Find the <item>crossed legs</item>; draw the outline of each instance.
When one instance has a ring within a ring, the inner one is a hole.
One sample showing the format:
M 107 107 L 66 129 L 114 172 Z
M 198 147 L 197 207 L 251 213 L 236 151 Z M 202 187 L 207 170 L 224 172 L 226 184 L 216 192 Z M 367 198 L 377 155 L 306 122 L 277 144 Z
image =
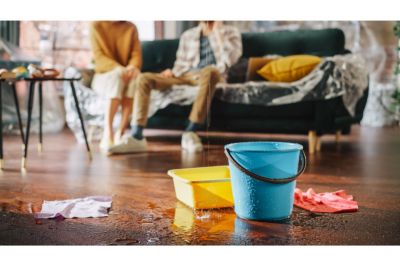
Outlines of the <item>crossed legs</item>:
M 134 100 L 133 121 L 132 120 L 133 125 L 138 125 L 144 127 L 146 126 L 147 122 L 148 111 L 150 102 L 151 89 L 160 90 L 165 90 L 170 88 L 174 85 L 188 84 L 189 85 L 199 85 L 199 92 L 193 105 L 189 120 L 194 123 L 200 124 L 204 124 L 214 94 L 216 85 L 220 80 L 221 76 L 218 70 L 212 66 L 208 66 L 197 72 L 190 72 L 185 74 L 180 77 L 175 77 L 167 78 L 155 73 L 144 73 L 138 76 L 136 83 L 136 88 Z

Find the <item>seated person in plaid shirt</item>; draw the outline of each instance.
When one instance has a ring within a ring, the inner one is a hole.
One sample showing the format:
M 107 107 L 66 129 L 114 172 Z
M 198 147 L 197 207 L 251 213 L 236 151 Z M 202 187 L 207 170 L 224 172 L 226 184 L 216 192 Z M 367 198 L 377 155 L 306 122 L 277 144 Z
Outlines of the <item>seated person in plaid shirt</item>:
M 193 105 L 189 119 L 189 123 L 183 135 L 181 144 L 183 149 L 190 151 L 196 152 L 204 150 L 200 139 L 195 132 L 204 125 L 214 92 L 217 83 L 224 80 L 224 77 L 229 67 L 236 63 L 242 54 L 242 45 L 240 32 L 234 27 L 225 25 L 221 22 L 211 21 L 206 22 L 200 22 L 198 26 L 188 30 L 182 34 L 173 69 L 167 69 L 160 73 L 142 73 L 137 77 L 134 101 L 132 128 L 132 136 L 124 137 L 120 143 L 113 146 L 108 150 L 109 154 L 126 153 L 131 153 L 143 151 L 147 150 L 147 143 L 142 133 L 144 127 L 146 126 L 149 106 L 151 90 L 164 90 L 170 88 L 174 85 L 197 85 L 199 89 L 197 97 Z

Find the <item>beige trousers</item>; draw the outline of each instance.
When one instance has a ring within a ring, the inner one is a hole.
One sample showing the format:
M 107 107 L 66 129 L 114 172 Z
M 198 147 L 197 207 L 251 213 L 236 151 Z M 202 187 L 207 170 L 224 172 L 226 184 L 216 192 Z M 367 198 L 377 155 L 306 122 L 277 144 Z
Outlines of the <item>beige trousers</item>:
M 192 108 L 189 118 L 191 122 L 197 123 L 201 124 L 205 122 L 207 114 L 211 104 L 211 101 L 214 95 L 216 85 L 221 79 L 221 75 L 215 67 L 211 66 L 208 66 L 200 70 L 186 73 L 179 77 L 174 77 L 168 78 L 164 77 L 160 74 L 152 73 L 142 73 L 136 78 L 133 114 L 133 124 L 141 126 L 146 126 L 150 99 L 151 90 L 153 89 L 162 91 L 170 88 L 174 85 L 199 85 L 199 91 Z

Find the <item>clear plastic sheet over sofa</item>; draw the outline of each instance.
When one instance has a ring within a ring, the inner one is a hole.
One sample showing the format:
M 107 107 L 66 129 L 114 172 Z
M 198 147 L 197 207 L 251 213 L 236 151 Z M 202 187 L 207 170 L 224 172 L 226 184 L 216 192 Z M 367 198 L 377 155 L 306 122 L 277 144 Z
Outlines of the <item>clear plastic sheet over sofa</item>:
M 394 21 L 252 21 L 243 22 L 239 21 L 226 22 L 232 24 L 240 28 L 243 32 L 250 31 L 257 32 L 283 30 L 313 29 L 334 28 L 340 28 L 345 33 L 345 47 L 350 50 L 354 54 L 361 56 L 365 61 L 365 65 L 369 72 L 369 96 L 361 125 L 380 127 L 387 125 L 392 125 L 396 119 L 394 113 L 389 111 L 392 100 L 391 96 L 396 87 L 396 81 L 393 72 L 397 50 L 397 42 L 393 31 Z
M 106 107 L 106 101 L 100 97 L 91 89 L 80 83 L 75 83 L 76 92 L 85 126 L 88 135 L 89 141 L 94 140 L 100 140 L 104 121 L 104 111 Z M 64 103 L 66 114 L 66 121 L 68 126 L 73 132 L 79 143 L 84 143 L 84 138 L 75 104 L 69 82 L 65 82 L 63 87 L 64 91 Z M 65 72 L 65 77 L 80 77 L 80 73 L 77 69 L 70 67 Z
M 303 22 L 302 28 L 316 28 L 337 27 L 344 31 L 346 39 L 346 48 L 350 49 L 355 54 L 362 56 L 365 60 L 365 65 L 368 69 L 369 73 L 369 94 L 367 103 L 361 124 L 367 126 L 381 127 L 387 125 L 392 125 L 396 119 L 394 113 L 390 112 L 388 108 L 392 102 L 391 96 L 396 87 L 396 81 L 393 72 L 394 68 L 393 64 L 396 62 L 391 58 L 396 54 L 397 44 L 394 37 L 393 28 L 393 22 L 386 21 L 378 22 L 356 21 L 327 21 L 323 22 Z M 376 26 L 379 22 L 379 31 L 389 33 L 385 35 L 386 41 L 382 42 L 382 35 L 380 37 Z M 392 37 L 388 34 L 393 33 Z
M 231 84 L 221 83 L 217 85 L 215 97 L 225 102 L 266 106 L 288 104 L 303 101 L 327 99 L 342 96 L 346 107 L 351 115 L 354 115 L 354 109 L 357 102 L 362 95 L 368 84 L 368 72 L 361 57 L 349 54 L 324 59 L 309 75 L 298 81 L 290 83 L 262 82 L 249 82 L 237 84 Z M 105 103 L 94 91 L 77 82 L 76 89 L 82 113 L 87 126 L 90 138 L 98 140 L 101 136 L 104 117 Z M 198 88 L 194 86 L 174 86 L 174 88 L 160 92 L 152 90 L 149 117 L 153 116 L 157 110 L 165 108 L 170 104 L 187 105 L 192 104 L 196 97 Z M 84 141 L 79 120 L 73 100 L 69 84 L 65 84 L 64 88 L 66 113 L 68 126 L 72 129 L 79 141 Z M 66 77 L 78 77 L 79 73 L 76 69 L 70 68 L 66 72 Z

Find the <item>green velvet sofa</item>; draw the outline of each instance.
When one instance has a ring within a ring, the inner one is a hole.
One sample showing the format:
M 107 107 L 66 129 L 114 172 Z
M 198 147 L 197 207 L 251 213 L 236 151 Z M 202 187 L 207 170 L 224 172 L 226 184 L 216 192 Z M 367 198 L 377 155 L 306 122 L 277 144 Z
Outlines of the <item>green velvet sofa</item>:
M 346 134 L 350 133 L 351 125 L 360 122 L 367 101 L 368 89 L 364 95 L 359 101 L 356 108 L 356 115 L 352 118 L 344 107 L 341 97 L 320 101 L 307 101 L 291 104 L 267 107 L 263 106 L 225 103 L 215 98 L 212 103 L 209 130 L 239 132 L 284 133 L 309 134 L 309 153 L 320 150 L 320 135 L 336 133 L 337 138 L 341 133 Z M 269 54 L 289 55 L 294 54 L 311 54 L 319 56 L 330 56 L 349 53 L 345 48 L 345 40 L 344 33 L 339 29 L 324 29 L 318 30 L 281 31 L 261 33 L 242 33 L 243 51 L 243 57 L 257 57 Z M 142 72 L 157 72 L 172 67 L 174 62 L 179 40 L 161 40 L 142 42 L 143 62 Z M 191 106 L 182 106 L 171 104 L 158 112 L 149 119 L 149 128 L 155 128 L 184 129 Z

